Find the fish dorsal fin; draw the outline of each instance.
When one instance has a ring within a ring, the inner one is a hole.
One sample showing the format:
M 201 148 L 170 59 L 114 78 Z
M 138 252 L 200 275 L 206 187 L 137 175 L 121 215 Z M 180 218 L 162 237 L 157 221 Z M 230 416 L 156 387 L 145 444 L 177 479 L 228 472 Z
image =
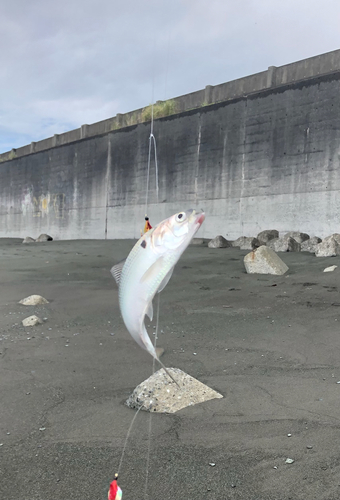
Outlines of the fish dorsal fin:
M 157 291 L 159 293 L 163 290 L 169 281 L 173 273 L 174 269 L 174 267 L 173 266 L 162 281 Z
M 139 282 L 144 283 L 148 281 L 152 281 L 161 271 L 164 264 L 164 259 L 165 258 L 161 257 L 155 261 L 147 270 L 141 278 Z
M 120 282 L 121 275 L 123 267 L 126 261 L 126 259 L 124 259 L 117 264 L 112 267 L 110 271 L 118 286 L 119 286 Z
M 152 301 L 151 301 L 147 309 L 145 314 L 149 317 L 150 321 L 152 321 L 153 317 L 153 306 Z

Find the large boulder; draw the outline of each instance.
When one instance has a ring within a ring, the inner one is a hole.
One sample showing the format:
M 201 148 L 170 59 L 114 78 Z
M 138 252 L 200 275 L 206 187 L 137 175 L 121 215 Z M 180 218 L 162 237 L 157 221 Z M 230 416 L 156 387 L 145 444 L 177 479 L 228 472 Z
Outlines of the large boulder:
M 26 236 L 23 240 L 23 242 L 21 243 L 25 244 L 34 243 L 35 241 L 36 240 L 28 236 Z
M 315 255 L 318 257 L 330 257 L 338 255 L 340 255 L 340 245 L 335 237 L 335 235 L 331 235 L 331 236 L 325 238 L 322 242 L 317 245 L 316 246 Z
M 244 258 L 244 263 L 247 273 L 252 274 L 267 274 L 282 275 L 288 271 L 288 267 L 272 249 L 266 246 L 260 246 L 258 249 L 254 250 L 248 254 Z
M 279 231 L 275 230 L 276 229 L 273 229 L 269 230 L 265 230 L 261 232 L 257 235 L 257 239 L 264 244 L 271 240 L 275 238 L 279 238 Z
M 232 247 L 232 244 L 221 235 L 218 235 L 208 243 L 208 247 L 211 248 L 225 248 Z
M 241 236 L 236 241 L 232 242 L 232 246 L 234 247 L 238 247 L 242 250 L 251 250 L 255 248 L 258 248 L 261 244 L 257 238 Z
M 300 232 L 294 231 L 289 231 L 291 232 L 287 232 L 284 236 L 285 237 L 289 238 L 289 237 L 294 239 L 296 241 L 301 244 L 304 241 L 309 239 L 310 237 L 308 234 Z
M 311 253 L 315 253 L 316 249 L 316 246 L 322 241 L 321 238 L 315 236 L 309 239 L 302 242 L 301 245 L 301 251 L 309 252 Z
M 281 238 L 275 238 L 266 243 L 267 246 L 276 252 L 297 252 L 301 250 L 301 246 L 295 239 L 290 237 L 285 236 Z
M 38 242 L 54 241 L 53 240 L 53 238 L 47 234 L 40 234 L 40 236 L 35 240 Z
M 331 235 L 330 235 L 326 237 L 325 237 L 323 241 L 334 240 L 340 245 L 340 235 L 339 233 L 335 233 Z

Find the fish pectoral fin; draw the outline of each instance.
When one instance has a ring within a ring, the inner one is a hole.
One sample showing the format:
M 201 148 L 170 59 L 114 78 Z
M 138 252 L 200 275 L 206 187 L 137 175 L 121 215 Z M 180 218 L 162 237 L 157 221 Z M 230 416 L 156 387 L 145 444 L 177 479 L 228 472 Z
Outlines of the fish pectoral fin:
M 153 318 L 153 307 L 152 300 L 146 310 L 146 313 L 145 313 L 149 318 L 151 322 Z
M 148 281 L 152 281 L 161 271 L 164 264 L 164 259 L 165 258 L 161 257 L 155 261 L 147 270 L 141 278 L 139 282 L 144 283 Z
M 126 259 L 124 259 L 117 264 L 112 267 L 110 271 L 118 286 L 119 286 L 120 282 L 121 275 L 123 267 L 125 263 Z
M 162 281 L 157 291 L 159 293 L 163 290 L 169 281 L 173 273 L 174 269 L 174 267 L 172 267 L 168 273 Z

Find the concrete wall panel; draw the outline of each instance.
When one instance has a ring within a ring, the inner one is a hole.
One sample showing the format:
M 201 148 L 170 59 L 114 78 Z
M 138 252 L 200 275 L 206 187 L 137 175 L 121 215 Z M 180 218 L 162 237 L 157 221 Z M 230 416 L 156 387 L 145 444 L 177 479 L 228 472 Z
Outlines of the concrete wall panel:
M 322 236 L 339 231 L 340 147 L 340 74 L 336 73 L 256 93 L 156 120 L 154 126 L 158 156 L 158 193 L 156 187 L 155 162 L 152 153 L 149 176 L 148 213 L 153 224 L 177 211 L 192 207 L 205 208 L 207 219 L 201 230 L 201 236 L 212 237 L 220 233 L 232 239 L 242 235 L 255 235 L 263 229 L 274 228 L 282 231 L 299 230 Z M 44 231 L 56 238 L 138 238 L 144 221 L 150 124 L 143 123 L 96 136 L 61 145 L 55 137 L 56 147 L 0 163 L 0 235 L 11 237 L 37 236 Z

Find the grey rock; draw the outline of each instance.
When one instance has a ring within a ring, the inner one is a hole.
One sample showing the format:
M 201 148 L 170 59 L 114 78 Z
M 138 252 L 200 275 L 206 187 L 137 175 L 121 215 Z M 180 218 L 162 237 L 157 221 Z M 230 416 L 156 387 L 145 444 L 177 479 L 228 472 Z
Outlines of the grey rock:
M 242 236 L 233 241 L 231 241 L 232 246 L 235 247 L 240 247 L 241 245 L 244 241 L 246 237 L 244 236 Z
M 331 235 L 326 237 L 323 241 L 335 240 L 338 244 L 339 246 L 340 244 L 340 235 L 339 233 L 335 233 Z
M 190 245 L 198 245 L 207 246 L 207 245 L 210 240 L 205 238 L 193 238 L 191 241 Z
M 301 245 L 301 251 L 307 251 L 305 252 L 315 253 L 317 244 L 321 243 L 321 238 L 317 237 L 313 237 L 309 239 L 302 242 Z
M 52 240 L 54 239 L 50 236 L 46 234 L 40 234 L 40 236 L 35 240 L 38 242 L 54 241 Z
M 267 246 L 260 246 L 259 248 L 246 255 L 244 258 L 244 263 L 247 273 L 252 274 L 267 274 L 282 275 L 288 271 L 288 267 L 272 249 Z
M 340 255 L 340 246 L 336 239 L 335 239 L 334 235 L 331 235 L 323 240 L 322 242 L 317 245 L 316 244 L 316 248 L 315 255 L 318 257 L 329 257 L 333 256 Z
M 232 246 L 231 242 L 230 242 L 223 237 L 222 235 L 218 235 L 208 243 L 208 247 L 211 248 L 227 248 Z
M 311 238 L 310 237 L 308 234 L 300 232 L 294 231 L 290 231 L 285 234 L 284 237 L 290 237 L 294 239 L 299 243 L 301 244 L 302 242 L 307 240 Z
M 168 376 L 163 369 L 156 372 L 150 377 L 135 388 L 133 392 L 126 401 L 126 405 L 132 408 L 140 408 L 145 411 L 165 413 L 174 413 L 183 408 L 217 398 L 222 398 L 223 396 L 179 369 L 175 368 L 167 368 L 180 387 L 177 386 Z
M 22 321 L 23 326 L 26 327 L 36 326 L 38 324 L 42 324 L 43 322 L 40 318 L 35 315 L 31 315 L 33 316 L 28 317 L 23 320 Z
M 32 238 L 28 236 L 26 236 L 23 241 L 22 243 L 25 244 L 27 244 L 35 242 L 35 239 Z
M 275 238 L 266 243 L 267 246 L 276 252 L 297 252 L 301 250 L 301 245 L 294 239 L 290 237 L 285 236 L 281 238 Z
M 251 250 L 259 247 L 261 244 L 257 238 L 251 237 L 242 237 L 235 241 L 238 241 L 239 239 L 239 244 L 237 245 L 233 244 L 233 246 L 239 246 L 241 250 Z
M 273 229 L 269 230 L 265 230 L 261 232 L 257 235 L 257 239 L 261 242 L 265 243 L 264 244 L 271 240 L 275 238 L 279 238 L 279 231 L 275 230 L 276 229 Z

